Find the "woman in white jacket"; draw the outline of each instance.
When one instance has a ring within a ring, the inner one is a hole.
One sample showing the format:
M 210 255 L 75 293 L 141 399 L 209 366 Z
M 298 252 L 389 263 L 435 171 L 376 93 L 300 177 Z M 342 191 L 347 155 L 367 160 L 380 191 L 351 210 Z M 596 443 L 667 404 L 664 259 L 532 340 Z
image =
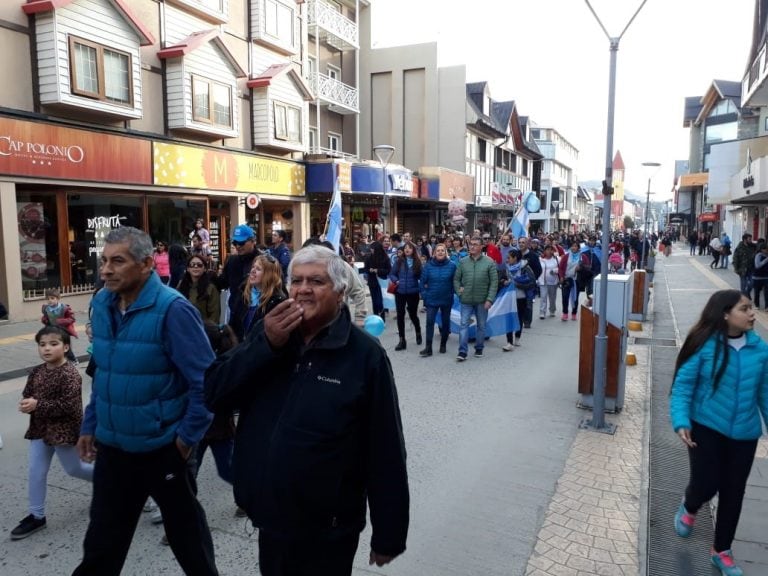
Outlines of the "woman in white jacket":
M 540 287 L 540 320 L 546 317 L 547 306 L 549 306 L 549 313 L 550 317 L 554 317 L 556 313 L 556 302 L 557 290 L 559 283 L 559 272 L 558 270 L 559 262 L 558 258 L 554 255 L 554 249 L 550 244 L 544 247 L 540 261 L 542 268 L 542 272 L 538 279 L 538 283 Z

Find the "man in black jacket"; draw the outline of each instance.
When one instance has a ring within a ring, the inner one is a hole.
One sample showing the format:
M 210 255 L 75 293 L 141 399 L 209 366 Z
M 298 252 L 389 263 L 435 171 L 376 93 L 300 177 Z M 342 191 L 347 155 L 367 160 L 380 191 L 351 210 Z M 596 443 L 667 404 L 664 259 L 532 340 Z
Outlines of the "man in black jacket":
M 206 375 L 206 403 L 214 412 L 240 409 L 233 462 L 235 500 L 259 529 L 259 565 L 263 576 L 350 576 L 360 533 L 365 524 L 367 500 L 372 524 L 370 564 L 385 565 L 405 550 L 409 516 L 409 497 L 405 451 L 397 394 L 389 360 L 379 342 L 354 325 L 344 301 L 347 264 L 334 252 L 322 246 L 307 246 L 296 253 L 289 266 L 290 298 L 279 304 L 254 327 L 245 342 L 215 362 Z
M 236 307 L 236 298 L 242 298 L 242 285 L 248 276 L 254 260 L 260 253 L 255 244 L 255 232 L 246 224 L 241 224 L 234 229 L 232 237 L 232 244 L 237 253 L 228 257 L 220 275 L 214 279 L 215 286 L 220 290 L 229 289 L 228 307 L 230 315 Z

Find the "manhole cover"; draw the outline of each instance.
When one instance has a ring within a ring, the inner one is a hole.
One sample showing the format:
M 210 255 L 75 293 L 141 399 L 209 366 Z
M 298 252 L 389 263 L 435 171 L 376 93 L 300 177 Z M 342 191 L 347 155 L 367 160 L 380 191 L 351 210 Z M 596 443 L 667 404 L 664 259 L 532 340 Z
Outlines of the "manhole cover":
M 677 347 L 677 342 L 673 339 L 653 338 L 641 337 L 634 337 L 634 344 L 645 345 L 661 346 L 672 347 Z

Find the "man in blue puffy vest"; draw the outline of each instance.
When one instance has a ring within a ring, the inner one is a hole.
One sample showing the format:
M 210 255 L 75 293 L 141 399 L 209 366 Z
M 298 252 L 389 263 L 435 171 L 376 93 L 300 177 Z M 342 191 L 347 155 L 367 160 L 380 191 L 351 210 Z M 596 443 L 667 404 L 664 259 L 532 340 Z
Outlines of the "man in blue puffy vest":
M 110 231 L 105 240 L 100 273 L 106 287 L 94 296 L 92 307 L 93 358 L 96 366 L 90 401 L 86 407 L 78 447 L 82 460 L 95 463 L 90 521 L 84 543 L 84 558 L 73 575 L 112 576 L 121 572 L 144 503 L 150 495 L 157 503 L 162 513 L 167 539 L 183 571 L 189 575 L 216 575 L 213 544 L 204 512 L 196 497 L 194 446 L 201 440 L 213 417 L 203 404 L 203 373 L 215 359 L 198 312 L 180 293 L 163 285 L 153 268 L 151 237 L 137 228 L 123 227 Z

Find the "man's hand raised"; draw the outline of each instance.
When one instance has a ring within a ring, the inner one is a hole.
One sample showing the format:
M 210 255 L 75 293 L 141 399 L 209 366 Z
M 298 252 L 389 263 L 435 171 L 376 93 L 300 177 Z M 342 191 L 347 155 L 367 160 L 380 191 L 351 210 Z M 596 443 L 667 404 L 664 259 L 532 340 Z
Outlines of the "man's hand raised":
M 265 335 L 270 345 L 273 349 L 278 349 L 284 346 L 288 342 L 291 332 L 298 327 L 302 319 L 303 309 L 296 303 L 294 299 L 287 299 L 279 304 L 264 317 L 264 325 Z

